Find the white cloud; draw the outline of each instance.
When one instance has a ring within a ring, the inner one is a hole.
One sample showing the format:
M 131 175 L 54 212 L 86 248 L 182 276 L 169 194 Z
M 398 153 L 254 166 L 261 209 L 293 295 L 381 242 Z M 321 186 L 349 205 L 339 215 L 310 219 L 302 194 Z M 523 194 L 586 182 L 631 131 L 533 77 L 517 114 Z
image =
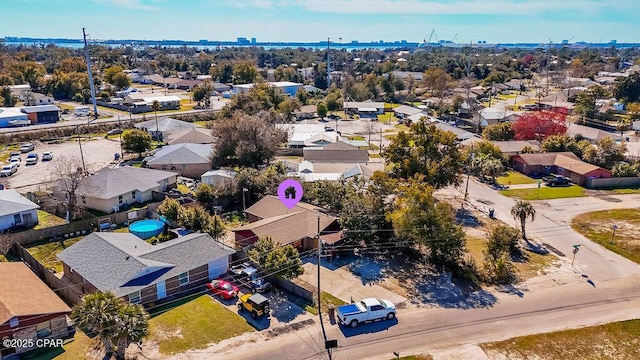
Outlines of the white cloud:
M 116 6 L 130 9 L 147 10 L 155 10 L 158 9 L 154 6 L 149 5 L 142 3 L 142 0 L 111 0 L 111 3 Z M 103 3 L 104 5 L 104 2 L 100 2 Z
M 438 1 L 404 0 L 284 0 L 280 4 L 297 6 L 313 12 L 359 14 L 405 14 L 428 15 L 485 15 L 489 14 L 496 15 L 523 15 L 548 11 L 567 11 L 588 12 L 592 13 L 608 7 L 638 9 L 638 3 L 634 0 L 605 1 L 597 0 L 576 0 L 554 1 L 528 0 L 524 1 L 502 0 L 455 0 L 446 2 Z

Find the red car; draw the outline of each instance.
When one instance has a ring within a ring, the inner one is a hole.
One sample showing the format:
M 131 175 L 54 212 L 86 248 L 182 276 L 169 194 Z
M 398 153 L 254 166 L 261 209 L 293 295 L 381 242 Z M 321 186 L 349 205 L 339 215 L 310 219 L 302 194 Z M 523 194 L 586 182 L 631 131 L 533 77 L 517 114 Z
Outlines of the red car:
M 211 290 L 215 296 L 217 295 L 226 300 L 236 297 L 239 291 L 238 287 L 229 282 L 222 280 L 214 280 L 207 284 L 207 288 Z

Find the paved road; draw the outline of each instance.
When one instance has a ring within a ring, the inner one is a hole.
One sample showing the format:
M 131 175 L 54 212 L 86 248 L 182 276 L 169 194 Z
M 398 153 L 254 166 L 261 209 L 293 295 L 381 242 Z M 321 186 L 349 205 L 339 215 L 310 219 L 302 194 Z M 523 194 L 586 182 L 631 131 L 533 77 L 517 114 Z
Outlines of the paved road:
M 604 282 L 594 287 L 582 281 L 569 285 L 549 288 L 542 291 L 521 295 L 509 295 L 502 298 L 493 307 L 465 310 L 453 309 L 407 310 L 398 314 L 398 321 L 384 321 L 362 325 L 356 329 L 344 328 L 326 323 L 328 339 L 337 339 L 339 347 L 333 352 L 333 359 L 391 359 L 395 350 L 405 354 L 427 352 L 461 345 L 503 340 L 515 336 L 604 323 L 640 317 L 640 293 L 636 292 L 640 285 L 640 276 Z M 225 358 L 244 359 L 327 359 L 323 348 L 324 342 L 318 323 L 298 331 L 269 339 L 264 336 L 239 346 L 235 342 L 219 348 L 199 351 L 192 351 L 172 357 L 170 359 L 221 359 Z

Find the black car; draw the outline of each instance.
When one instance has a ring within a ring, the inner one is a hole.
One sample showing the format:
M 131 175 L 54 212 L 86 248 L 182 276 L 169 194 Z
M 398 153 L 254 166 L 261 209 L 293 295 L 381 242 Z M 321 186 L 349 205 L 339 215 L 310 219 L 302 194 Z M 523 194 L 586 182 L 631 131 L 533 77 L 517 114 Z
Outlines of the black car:
M 543 177 L 543 180 L 547 186 L 553 187 L 556 186 L 563 186 L 570 185 L 570 182 L 571 183 L 569 179 L 563 176 L 559 175 L 551 174 L 551 175 Z

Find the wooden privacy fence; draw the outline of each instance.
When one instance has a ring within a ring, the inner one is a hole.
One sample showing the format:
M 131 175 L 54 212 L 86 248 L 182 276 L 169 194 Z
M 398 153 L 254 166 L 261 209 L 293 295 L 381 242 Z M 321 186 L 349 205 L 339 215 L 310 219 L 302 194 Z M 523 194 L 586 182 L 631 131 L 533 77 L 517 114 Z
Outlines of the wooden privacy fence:
M 57 277 L 53 272 L 46 268 L 39 262 L 22 246 L 14 242 L 13 247 L 14 252 L 26 263 L 37 276 L 51 288 L 57 295 L 61 297 L 71 306 L 78 304 L 81 300 L 81 286 Z
M 299 279 L 288 280 L 280 278 L 272 275 L 269 279 L 271 283 L 296 295 L 310 302 L 315 305 L 316 301 L 317 287 Z

